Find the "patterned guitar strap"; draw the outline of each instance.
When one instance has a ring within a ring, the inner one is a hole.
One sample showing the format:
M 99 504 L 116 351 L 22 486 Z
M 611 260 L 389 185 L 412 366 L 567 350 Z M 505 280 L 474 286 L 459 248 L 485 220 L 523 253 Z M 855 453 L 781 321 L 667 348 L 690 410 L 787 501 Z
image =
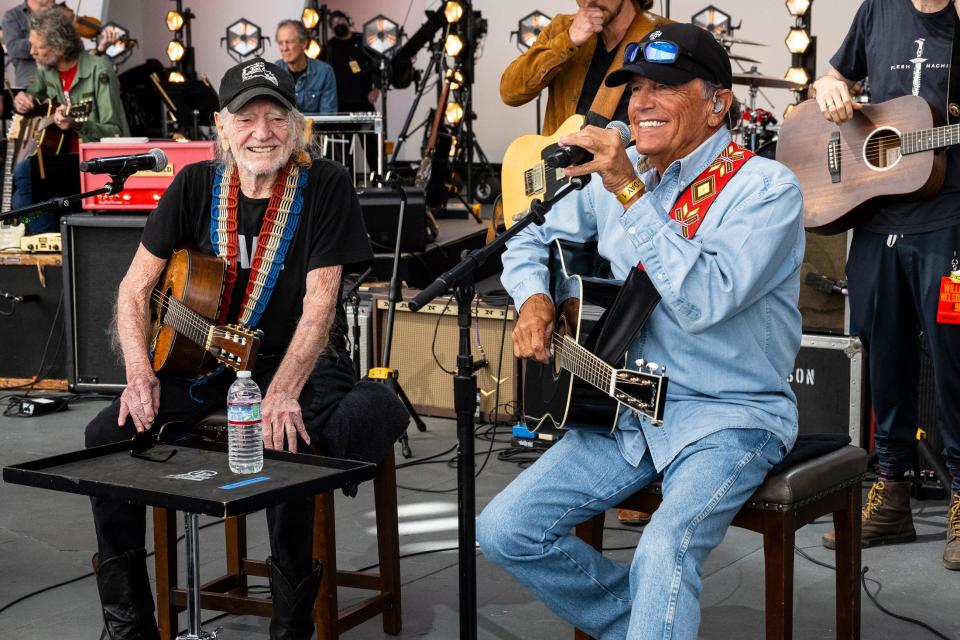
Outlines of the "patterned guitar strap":
M 636 338 L 661 298 L 642 264 L 638 264 L 629 274 L 613 303 L 603 315 L 598 323 L 599 334 L 597 340 L 596 355 L 612 366 L 618 366 L 629 346 Z M 692 239 L 702 224 L 710 208 L 721 191 L 745 163 L 754 156 L 752 152 L 731 141 L 712 163 L 683 191 L 669 212 L 670 217 L 679 225 L 684 239 Z M 607 317 L 617 318 L 609 327 L 605 321 Z

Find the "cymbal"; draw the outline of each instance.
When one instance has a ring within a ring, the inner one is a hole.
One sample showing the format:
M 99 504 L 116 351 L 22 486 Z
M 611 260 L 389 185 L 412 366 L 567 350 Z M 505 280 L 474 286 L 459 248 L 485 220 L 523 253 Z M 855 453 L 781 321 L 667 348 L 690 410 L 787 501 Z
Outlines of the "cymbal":
M 767 46 L 766 44 L 737 38 L 722 38 L 721 43 L 725 45 L 730 44 L 740 44 L 752 46 Z
M 779 77 L 765 76 L 756 72 L 732 73 L 733 83 L 756 87 L 767 88 L 801 89 L 801 86 Z
M 728 54 L 729 59 L 732 61 L 738 61 L 742 62 L 755 63 L 759 64 L 761 61 L 747 57 L 734 54 Z

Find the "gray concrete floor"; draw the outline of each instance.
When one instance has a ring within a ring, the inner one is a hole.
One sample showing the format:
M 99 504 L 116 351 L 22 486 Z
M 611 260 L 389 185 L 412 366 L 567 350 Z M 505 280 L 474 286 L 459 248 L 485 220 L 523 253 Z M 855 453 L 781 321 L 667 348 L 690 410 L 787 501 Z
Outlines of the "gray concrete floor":
M 3 483 L 0 494 L 0 608 L 30 592 L 88 574 L 95 542 L 89 505 L 84 497 Z M 881 582 L 879 602 L 899 613 L 924 620 L 949 638 L 960 638 L 960 574 L 946 571 L 941 566 L 946 510 L 945 501 L 914 502 L 919 539 L 913 544 L 864 550 L 863 563 L 870 568 L 867 584 L 875 592 Z M 701 637 L 706 639 L 763 638 L 763 556 L 760 535 L 732 528 L 707 563 L 704 579 Z M 94 580 L 90 576 L 29 598 L 0 613 L 0 638 L 31 640 L 99 638 L 101 622 Z M 402 559 L 404 638 L 455 638 L 458 634 L 458 577 L 456 552 L 446 551 Z M 478 554 L 479 638 L 524 639 L 572 637 L 572 629 Z M 0 462 L 3 466 L 81 448 L 83 426 L 103 405 L 102 401 L 73 404 L 68 411 L 43 418 L 17 419 L 0 417 Z M 456 492 L 428 493 L 402 488 L 399 493 L 402 554 L 456 546 Z M 833 572 L 797 556 L 795 572 L 795 637 L 801 639 L 835 638 Z M 376 562 L 372 500 L 370 487 L 362 487 L 358 498 L 337 497 L 338 562 L 342 568 L 358 568 Z M 924 629 L 887 616 L 863 596 L 862 638 L 899 640 L 936 637 Z M 444 464 L 428 464 L 398 471 L 401 485 L 436 491 L 456 487 L 455 472 Z M 454 444 L 455 426 L 451 420 L 429 419 L 426 434 L 411 430 L 411 442 L 416 458 L 442 452 Z M 498 461 L 495 455 L 477 481 L 478 510 L 519 472 L 516 464 Z M 201 532 L 202 581 L 219 575 L 224 568 L 222 526 L 214 524 Z M 241 640 L 267 637 L 267 620 L 249 616 L 229 616 L 210 625 L 223 627 L 222 638 Z M 822 562 L 833 562 L 833 553 L 820 547 L 819 536 L 831 526 L 824 520 L 798 531 L 797 546 Z M 249 524 L 251 557 L 266 555 L 266 527 L 262 517 L 252 517 Z M 609 547 L 632 547 L 641 532 L 609 531 L 606 537 Z M 345 634 L 356 640 L 385 637 L 376 619 Z M 612 556 L 628 562 L 630 550 L 610 551 Z M 341 592 L 341 603 L 357 599 L 357 592 Z M 612 515 L 608 515 L 608 527 L 617 525 Z M 478 440 L 478 450 L 488 444 Z M 204 612 L 204 620 L 216 613 Z

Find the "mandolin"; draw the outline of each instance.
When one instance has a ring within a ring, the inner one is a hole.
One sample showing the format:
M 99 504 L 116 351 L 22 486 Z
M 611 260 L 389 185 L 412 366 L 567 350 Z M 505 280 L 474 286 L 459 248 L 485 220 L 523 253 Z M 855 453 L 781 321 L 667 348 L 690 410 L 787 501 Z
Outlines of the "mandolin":
M 863 222 L 884 203 L 895 200 L 922 200 L 934 196 L 942 186 L 946 169 L 945 147 L 960 143 L 960 124 L 943 125 L 942 115 L 920 96 L 904 96 L 856 110 L 852 119 L 838 126 L 824 119 L 815 100 L 808 100 L 796 106 L 784 120 L 779 135 L 776 158 L 797 174 L 804 197 L 804 226 L 811 231 L 827 235 L 841 233 Z
M 217 362 L 237 370 L 253 370 L 259 349 L 261 332 L 236 325 L 218 325 L 212 320 L 218 317 L 224 283 L 226 263 L 217 257 L 200 253 L 192 249 L 179 249 L 174 251 L 152 293 L 150 307 L 152 364 L 155 371 L 187 377 L 195 377 L 212 370 Z

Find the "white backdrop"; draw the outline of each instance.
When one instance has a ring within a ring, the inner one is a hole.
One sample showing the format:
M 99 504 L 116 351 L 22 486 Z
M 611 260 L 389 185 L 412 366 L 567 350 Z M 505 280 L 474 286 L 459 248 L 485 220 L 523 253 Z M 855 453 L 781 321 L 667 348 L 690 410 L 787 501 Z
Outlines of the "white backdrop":
M 510 32 L 516 30 L 518 20 L 536 9 L 548 14 L 575 12 L 575 0 L 475 0 L 474 5 L 488 22 L 488 34 L 477 67 L 477 79 L 474 89 L 475 128 L 479 143 L 492 161 L 498 162 L 511 139 L 535 130 L 534 103 L 517 108 L 506 107 L 499 99 L 499 78 L 504 68 L 519 54 Z M 227 25 L 243 17 L 261 26 L 272 38 L 278 20 L 299 17 L 304 0 L 185 0 L 184 5 L 194 10 L 193 35 L 198 71 L 208 76 L 216 88 L 222 73 L 234 63 L 220 44 Z M 763 47 L 736 45 L 732 52 L 763 61 L 759 66 L 760 73 L 782 77 L 791 60 L 783 41 L 792 22 L 783 0 L 671 0 L 671 18 L 687 22 L 694 13 L 711 3 L 732 15 L 734 24 L 743 21 L 738 37 L 767 44 Z M 169 38 L 163 16 L 175 3 L 165 0 L 81 0 L 81 14 L 106 17 L 125 26 L 142 45 L 120 71 L 153 56 L 166 63 L 165 48 Z M 847 30 L 860 0 L 813 0 L 812 31 L 818 38 L 817 71 L 822 73 Z M 406 33 L 414 33 L 424 20 L 424 10 L 439 7 L 440 0 L 327 0 L 328 7 L 343 10 L 352 16 L 357 27 L 378 13 L 405 24 Z M 391 140 L 398 134 L 414 97 L 412 89 L 390 91 L 388 95 L 388 133 Z M 771 109 L 778 118 L 793 98 L 787 90 L 766 90 L 771 105 L 760 98 L 760 106 Z M 419 135 L 405 147 L 404 158 L 413 159 L 419 151 Z M 436 97 L 425 96 L 414 122 L 420 122 Z M 272 39 L 263 56 L 273 61 L 279 57 Z M 20 3 L 13 0 L 0 0 L 0 11 Z M 734 87 L 740 99 L 746 99 L 746 87 Z M 421 52 L 417 66 L 424 66 L 426 56 Z M 657 0 L 653 10 L 661 10 L 662 0 Z M 76 0 L 68 0 L 68 6 L 77 7 Z

